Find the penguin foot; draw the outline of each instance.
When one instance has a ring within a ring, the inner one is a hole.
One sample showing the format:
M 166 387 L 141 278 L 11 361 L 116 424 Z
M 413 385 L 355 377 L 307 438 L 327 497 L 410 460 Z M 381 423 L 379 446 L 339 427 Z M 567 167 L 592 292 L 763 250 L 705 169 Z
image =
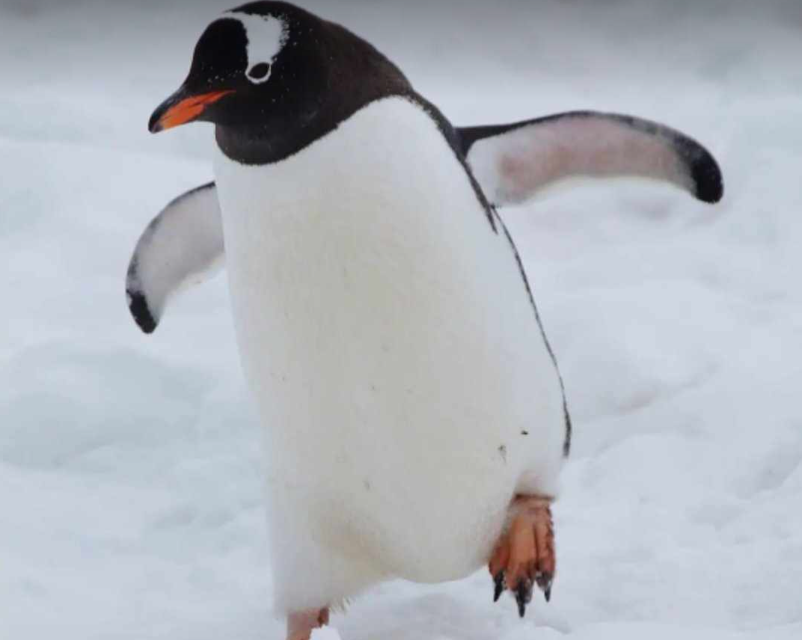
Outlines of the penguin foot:
M 315 609 L 290 613 L 287 620 L 287 640 L 309 640 L 314 629 L 328 625 L 329 621 L 329 608 Z
M 515 597 L 520 617 L 524 617 L 526 609 L 532 598 L 533 586 L 536 585 L 543 591 L 546 601 L 550 600 L 552 583 L 556 568 L 553 522 L 551 512 L 551 499 L 538 496 L 517 496 L 510 506 L 509 525 L 498 541 L 489 563 L 489 569 L 494 581 L 494 602 L 498 600 L 504 590 L 509 590 Z

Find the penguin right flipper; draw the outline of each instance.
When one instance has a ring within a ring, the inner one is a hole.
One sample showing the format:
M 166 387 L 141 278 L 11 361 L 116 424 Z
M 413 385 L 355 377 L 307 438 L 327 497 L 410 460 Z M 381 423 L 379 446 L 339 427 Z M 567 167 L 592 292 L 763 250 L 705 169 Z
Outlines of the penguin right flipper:
M 579 176 L 588 177 L 638 176 L 670 182 L 708 203 L 718 202 L 723 194 L 722 174 L 714 157 L 699 143 L 680 132 L 661 124 L 625 115 L 587 111 L 573 111 L 511 124 L 462 128 L 457 131 L 462 150 L 486 196 L 493 205 L 500 206 L 523 203 L 547 186 L 564 179 Z
M 129 309 L 138 326 L 146 333 L 152 333 L 159 322 L 168 298 L 186 286 L 203 282 L 212 277 L 223 266 L 224 250 L 221 214 L 215 184 L 211 182 L 186 192 L 169 203 L 149 224 L 139 239 L 129 265 L 126 282 L 126 290 Z

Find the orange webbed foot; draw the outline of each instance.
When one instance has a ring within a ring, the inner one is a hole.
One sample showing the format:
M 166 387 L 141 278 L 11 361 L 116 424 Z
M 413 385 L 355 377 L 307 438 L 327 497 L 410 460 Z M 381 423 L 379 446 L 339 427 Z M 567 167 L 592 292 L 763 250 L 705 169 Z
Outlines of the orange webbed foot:
M 519 614 L 523 618 L 527 606 L 531 600 L 535 583 L 544 593 L 546 601 L 550 601 L 552 584 L 556 568 L 553 522 L 551 512 L 551 499 L 538 496 L 517 496 L 510 506 L 510 518 L 508 527 L 499 539 L 489 563 L 489 569 L 495 584 L 493 601 L 497 601 L 505 589 L 514 594 L 517 602 Z

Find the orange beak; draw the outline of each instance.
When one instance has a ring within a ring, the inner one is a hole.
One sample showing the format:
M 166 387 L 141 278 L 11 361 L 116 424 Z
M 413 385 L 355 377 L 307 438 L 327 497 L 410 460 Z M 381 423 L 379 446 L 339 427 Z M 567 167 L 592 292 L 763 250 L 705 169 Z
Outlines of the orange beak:
M 187 95 L 183 87 L 174 94 L 158 107 L 151 117 L 149 124 L 149 131 L 153 133 L 172 128 L 195 120 L 204 112 L 207 107 L 234 91 L 230 89 L 213 91 L 196 95 Z

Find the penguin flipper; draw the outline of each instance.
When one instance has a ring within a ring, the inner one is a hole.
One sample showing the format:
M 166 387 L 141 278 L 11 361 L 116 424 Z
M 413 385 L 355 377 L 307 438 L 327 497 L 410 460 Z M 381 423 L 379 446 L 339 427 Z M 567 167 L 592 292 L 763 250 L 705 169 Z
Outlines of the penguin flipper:
M 126 291 L 129 309 L 137 325 L 146 333 L 152 333 L 158 325 L 168 299 L 182 288 L 208 280 L 223 266 L 224 248 L 221 216 L 215 184 L 211 182 L 188 191 L 173 200 L 148 224 L 138 241 L 129 265 L 126 280 Z
M 710 203 L 718 202 L 723 194 L 722 173 L 713 155 L 696 141 L 680 132 L 660 124 L 626 115 L 586 111 L 573 111 L 510 124 L 461 128 L 457 130 L 463 152 L 486 196 L 493 205 L 500 206 L 523 203 L 548 185 L 572 177 L 605 177 L 630 176 L 650 178 L 670 182 L 687 191 L 700 200 Z

